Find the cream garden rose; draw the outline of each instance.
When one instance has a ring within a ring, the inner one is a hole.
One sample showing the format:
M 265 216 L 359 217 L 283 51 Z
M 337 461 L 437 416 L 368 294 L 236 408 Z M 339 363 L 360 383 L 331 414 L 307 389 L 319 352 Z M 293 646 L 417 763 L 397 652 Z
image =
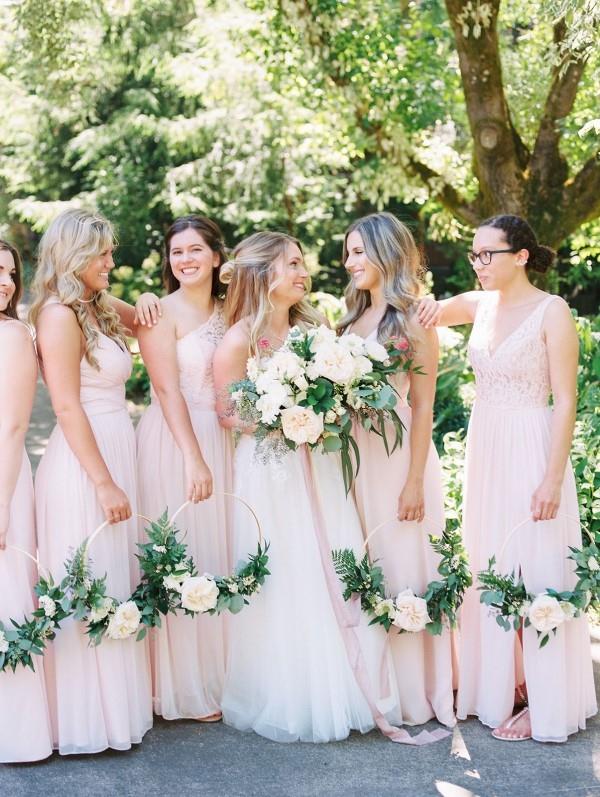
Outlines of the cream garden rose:
M 565 621 L 566 617 L 564 612 L 559 602 L 556 598 L 544 593 L 539 595 L 532 601 L 528 614 L 529 621 L 534 628 L 541 633 L 546 633 L 555 629 Z
M 306 443 L 312 444 L 317 442 L 324 429 L 323 419 L 323 415 L 317 415 L 311 407 L 302 407 L 297 405 L 284 409 L 281 414 L 282 428 L 284 435 L 298 445 Z
M 322 376 L 338 384 L 346 384 L 352 379 L 355 368 L 355 359 L 349 351 L 335 342 L 328 344 L 323 344 L 317 349 L 314 360 L 314 366 L 319 376 Z
M 395 602 L 396 610 L 392 623 L 403 630 L 410 632 L 417 632 L 422 631 L 431 620 L 428 614 L 426 601 L 422 598 L 414 595 L 411 589 L 407 589 L 398 594 Z
M 215 581 L 205 575 L 187 578 L 182 585 L 181 594 L 181 604 L 183 608 L 193 612 L 206 612 L 216 607 L 219 591 Z
M 126 601 L 118 606 L 110 620 L 106 632 L 109 638 L 117 640 L 124 639 L 131 636 L 138 630 L 141 619 L 141 614 L 135 602 L 131 601 Z

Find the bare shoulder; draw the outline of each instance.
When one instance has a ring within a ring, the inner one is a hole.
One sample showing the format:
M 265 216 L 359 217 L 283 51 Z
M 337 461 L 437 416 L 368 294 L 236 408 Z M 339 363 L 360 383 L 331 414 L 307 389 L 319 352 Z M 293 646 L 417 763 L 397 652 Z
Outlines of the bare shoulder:
M 552 301 L 549 302 L 545 312 L 545 320 L 550 319 L 556 321 L 561 320 L 567 320 L 574 323 L 570 307 L 566 301 L 561 297 L 556 295 L 557 296 L 552 296 Z
M 419 323 L 416 307 L 415 312 L 407 319 L 406 326 L 406 330 L 411 341 L 418 346 L 432 346 L 437 347 L 438 343 L 438 335 L 435 327 L 425 328 Z
M 249 332 L 247 319 L 241 319 L 228 329 L 222 339 L 220 346 L 225 347 L 230 350 L 242 350 L 247 351 L 249 343 Z
M 24 352 L 29 350 L 33 351 L 33 341 L 30 329 L 24 322 L 16 319 L 11 319 L 0 322 L 0 339 L 3 346 L 18 350 Z
M 56 327 L 66 330 L 75 330 L 79 331 L 79 325 L 76 315 L 72 308 L 58 302 L 50 302 L 41 308 L 37 321 L 37 326 L 38 332 L 47 328 Z

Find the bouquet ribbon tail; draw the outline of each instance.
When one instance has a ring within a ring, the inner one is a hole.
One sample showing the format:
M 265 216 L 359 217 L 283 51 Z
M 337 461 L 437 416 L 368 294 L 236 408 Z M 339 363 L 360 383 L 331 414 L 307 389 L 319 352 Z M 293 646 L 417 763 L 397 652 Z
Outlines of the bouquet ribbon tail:
M 357 683 L 369 707 L 375 724 L 384 735 L 393 742 L 417 746 L 433 743 L 450 736 L 450 731 L 440 728 L 430 732 L 425 730 L 414 736 L 404 729 L 391 725 L 379 709 L 367 668 L 364 655 L 355 629 L 358 624 L 355 620 L 355 606 L 348 607 L 343 598 L 331 556 L 325 528 L 325 524 L 318 489 L 314 478 L 311 454 L 307 446 L 303 445 L 299 449 L 305 481 L 310 497 L 317 542 L 328 591 L 345 648 L 347 657 Z M 381 692 L 385 691 L 382 685 Z

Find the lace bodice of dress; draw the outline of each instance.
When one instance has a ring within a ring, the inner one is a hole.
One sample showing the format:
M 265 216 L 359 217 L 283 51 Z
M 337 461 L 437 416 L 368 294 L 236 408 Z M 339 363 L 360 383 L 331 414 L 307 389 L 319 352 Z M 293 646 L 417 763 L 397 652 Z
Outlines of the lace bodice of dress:
M 177 341 L 177 355 L 180 379 L 180 389 L 188 405 L 207 410 L 213 410 L 215 406 L 215 392 L 212 363 L 215 350 L 225 333 L 226 329 L 221 303 L 216 303 L 213 313 L 206 322 Z
M 546 345 L 542 335 L 542 326 L 545 309 L 555 297 L 549 296 L 534 307 L 530 315 L 491 352 L 490 348 L 493 331 L 492 326 L 497 299 L 495 292 L 481 296 L 468 346 L 468 355 L 476 377 L 476 400 L 490 405 L 512 408 L 543 407 L 548 405 L 551 389 Z

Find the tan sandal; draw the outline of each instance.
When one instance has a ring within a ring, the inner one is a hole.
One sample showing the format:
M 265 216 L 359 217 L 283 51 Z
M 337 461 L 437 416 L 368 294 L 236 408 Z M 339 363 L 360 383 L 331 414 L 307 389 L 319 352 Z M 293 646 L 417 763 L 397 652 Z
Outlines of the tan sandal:
M 511 730 L 518 720 L 525 716 L 525 714 L 529 712 L 529 708 L 525 707 L 519 712 L 504 723 L 492 731 L 492 736 L 496 739 L 511 742 L 524 741 L 532 738 L 531 733 L 529 735 L 515 736 L 511 737 L 502 735 L 498 732 L 501 730 L 506 731 Z
M 218 722 L 222 720 L 222 712 L 216 712 L 216 713 L 202 717 L 195 718 L 195 721 L 205 723 L 213 723 Z

